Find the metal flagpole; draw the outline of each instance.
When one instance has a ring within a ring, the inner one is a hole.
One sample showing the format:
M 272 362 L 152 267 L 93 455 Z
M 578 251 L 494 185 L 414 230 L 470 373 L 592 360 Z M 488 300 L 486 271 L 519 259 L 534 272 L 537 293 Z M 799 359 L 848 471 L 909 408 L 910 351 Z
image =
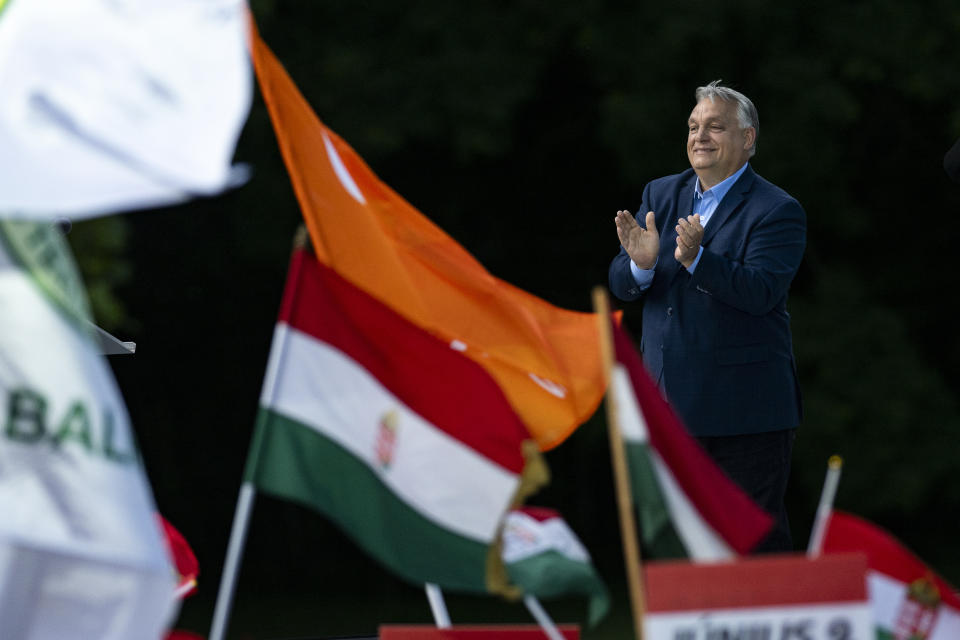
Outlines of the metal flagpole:
M 610 325 L 611 321 L 609 303 L 605 289 L 599 285 L 593 288 L 593 306 L 597 316 L 607 390 L 605 402 L 612 461 L 623 549 L 636 639 L 643 640 L 643 620 L 645 613 L 645 600 L 641 572 L 641 559 L 639 547 L 625 452 L 622 435 L 617 418 L 616 400 L 612 382 L 614 351 Z
M 820 556 L 823 541 L 830 516 L 832 512 L 834 500 L 841 473 L 843 461 L 839 455 L 832 455 L 828 461 L 828 467 L 822 492 L 810 538 L 807 551 L 807 556 L 812 558 Z
M 239 566 L 255 494 L 255 490 L 251 482 L 244 482 L 241 486 L 234 518 L 223 572 L 220 583 L 209 640 L 223 640 L 230 611 Z
M 425 590 L 434 620 L 437 627 L 445 629 L 451 627 L 451 621 L 445 603 L 442 592 L 437 584 L 433 583 L 425 583 Z
M 532 595 L 528 594 L 524 596 L 524 604 L 550 640 L 564 640 L 564 638 L 549 615 L 541 605 L 538 599 Z
M 241 486 L 237 504 L 213 618 L 209 640 L 223 640 L 231 607 L 239 566 L 254 500 L 255 488 L 251 481 L 244 481 Z M 264 394 L 271 403 L 276 393 L 276 372 L 282 369 L 282 361 L 286 351 L 286 343 L 276 343 L 276 336 L 271 346 L 269 362 L 264 384 L 270 391 Z M 309 247 L 309 235 L 302 224 L 295 233 L 293 243 L 294 251 Z M 248 468 L 251 459 L 255 460 L 259 454 L 258 445 L 260 429 L 264 427 L 258 422 L 254 428 L 255 435 L 248 457 Z M 287 278 L 297 277 L 297 273 L 289 273 Z

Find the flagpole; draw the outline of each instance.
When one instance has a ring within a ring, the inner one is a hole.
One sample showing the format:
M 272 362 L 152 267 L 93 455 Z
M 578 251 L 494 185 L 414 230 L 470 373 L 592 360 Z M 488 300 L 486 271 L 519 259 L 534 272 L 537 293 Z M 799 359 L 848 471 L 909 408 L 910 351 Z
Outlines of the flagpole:
M 524 604 L 550 640 L 565 640 L 552 619 L 542 606 L 537 598 L 530 594 L 524 595 Z
M 242 483 L 238 499 L 223 571 L 219 588 L 209 640 L 223 640 L 230 612 L 239 566 L 255 495 L 255 488 L 252 482 L 248 480 Z M 280 366 L 279 361 L 285 353 L 285 343 L 276 343 L 276 334 L 271 347 L 271 355 L 264 384 L 269 391 L 262 395 L 272 401 L 276 392 L 276 381 L 270 370 L 279 370 Z M 300 225 L 294 234 L 293 251 L 309 249 L 309 234 L 304 226 Z M 254 428 L 254 436 L 248 456 L 248 471 L 252 460 L 256 460 L 263 427 L 258 420 Z M 287 278 L 297 277 L 299 273 L 291 272 Z M 275 348 L 279 354 L 274 362 L 273 355 Z
M 220 583 L 209 640 L 223 640 L 231 607 L 235 584 L 255 494 L 253 484 L 249 481 L 242 483 L 236 509 L 223 572 Z
M 832 510 L 836 492 L 841 473 L 843 461 L 839 455 L 832 455 L 828 461 L 828 467 L 822 492 L 810 538 L 807 551 L 807 556 L 813 558 L 818 557 L 821 552 L 823 540 Z
M 446 607 L 442 592 L 437 584 L 427 582 L 425 585 L 425 590 L 433 617 L 437 628 L 446 629 L 452 626 L 448 611 Z
M 607 386 L 605 402 L 612 461 L 619 516 L 631 605 L 634 621 L 636 640 L 643 640 L 643 618 L 645 614 L 645 600 L 641 572 L 641 557 L 638 542 L 623 439 L 617 418 L 616 401 L 612 383 L 612 375 L 614 359 L 614 350 L 610 324 L 611 320 L 609 303 L 605 289 L 601 286 L 595 286 L 592 292 L 594 310 L 597 315 L 603 365 Z

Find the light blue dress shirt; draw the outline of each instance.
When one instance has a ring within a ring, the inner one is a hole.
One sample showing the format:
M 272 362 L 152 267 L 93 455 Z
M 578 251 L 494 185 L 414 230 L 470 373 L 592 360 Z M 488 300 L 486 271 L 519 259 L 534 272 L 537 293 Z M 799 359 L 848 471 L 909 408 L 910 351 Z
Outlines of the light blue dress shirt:
M 724 180 L 703 192 L 698 178 L 695 182 L 695 189 L 692 214 L 700 214 L 701 225 L 705 228 L 713 214 L 726 194 L 747 168 L 748 162 L 736 172 Z M 656 264 L 650 269 L 640 269 L 632 260 L 630 266 L 632 274 L 640 289 L 644 290 L 649 287 L 653 280 Z M 698 264 L 703 251 L 702 245 L 694 261 L 688 269 L 690 273 L 694 272 Z

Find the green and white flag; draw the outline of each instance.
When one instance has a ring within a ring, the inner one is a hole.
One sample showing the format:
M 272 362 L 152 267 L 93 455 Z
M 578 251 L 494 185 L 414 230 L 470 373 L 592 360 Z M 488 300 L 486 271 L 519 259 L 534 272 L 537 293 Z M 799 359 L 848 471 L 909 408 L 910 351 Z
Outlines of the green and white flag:
M 109 368 L 93 342 L 82 288 L 64 240 L 50 224 L 0 221 L 0 515 L 0 638 L 7 640 L 155 640 L 162 635 L 177 609 L 173 596 L 177 581 L 155 517 L 152 495 L 133 441 L 128 415 Z
M 536 507 L 522 507 L 508 512 L 504 527 L 502 556 L 511 580 L 528 593 L 544 599 L 583 594 L 589 599 L 588 622 L 593 627 L 608 613 L 610 607 L 609 592 L 594 567 L 589 553 L 559 513 L 551 509 Z

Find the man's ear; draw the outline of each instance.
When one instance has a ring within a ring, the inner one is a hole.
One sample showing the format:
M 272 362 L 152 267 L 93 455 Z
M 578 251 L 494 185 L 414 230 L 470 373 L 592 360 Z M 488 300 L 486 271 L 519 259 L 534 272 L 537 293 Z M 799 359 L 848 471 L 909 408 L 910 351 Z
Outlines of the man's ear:
M 744 129 L 745 139 L 744 149 L 750 149 L 754 145 L 756 138 L 756 129 L 753 127 L 748 127 Z

